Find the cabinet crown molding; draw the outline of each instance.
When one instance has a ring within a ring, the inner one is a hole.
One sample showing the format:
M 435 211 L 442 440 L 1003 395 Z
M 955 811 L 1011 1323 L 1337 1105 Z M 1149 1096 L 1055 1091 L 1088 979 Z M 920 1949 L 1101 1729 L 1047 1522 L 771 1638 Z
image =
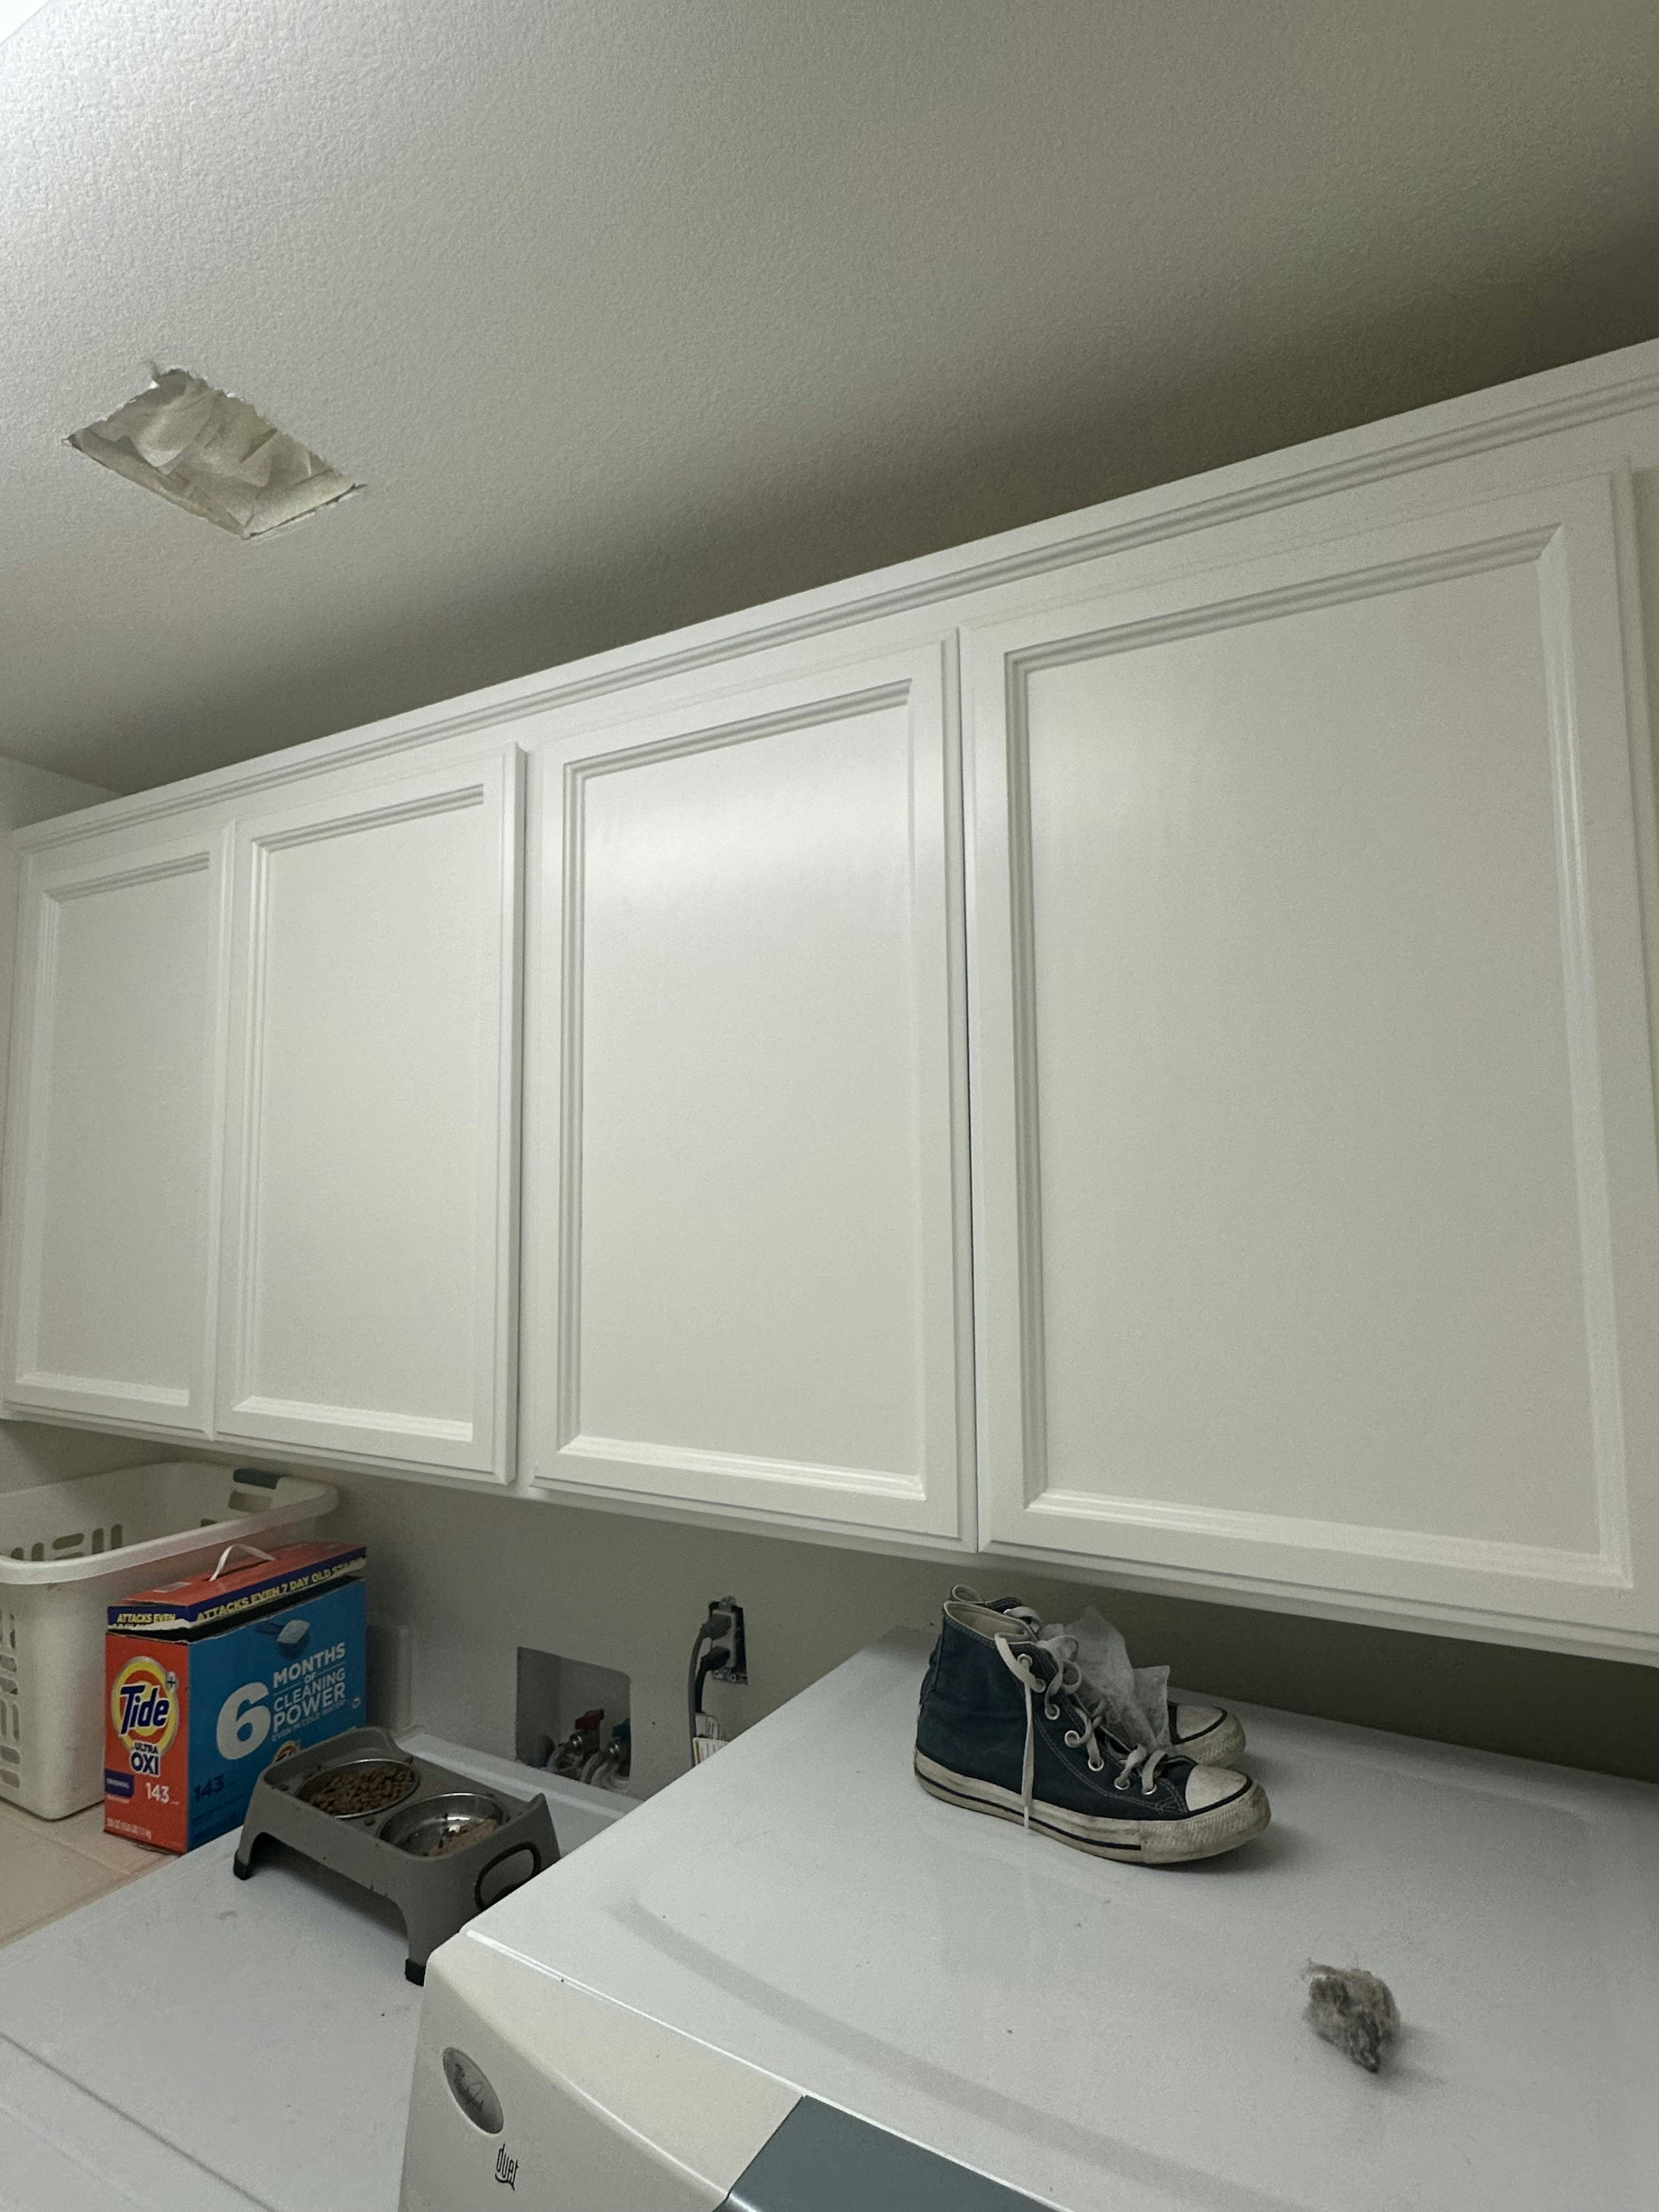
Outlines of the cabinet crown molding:
M 1649 408 L 1659 402 L 1659 338 L 1190 477 L 572 662 L 470 694 L 47 821 L 15 834 L 20 848 L 40 851 L 194 809 L 210 801 L 240 802 L 331 769 L 365 764 L 489 731 L 529 716 L 978 592 L 1447 462 Z

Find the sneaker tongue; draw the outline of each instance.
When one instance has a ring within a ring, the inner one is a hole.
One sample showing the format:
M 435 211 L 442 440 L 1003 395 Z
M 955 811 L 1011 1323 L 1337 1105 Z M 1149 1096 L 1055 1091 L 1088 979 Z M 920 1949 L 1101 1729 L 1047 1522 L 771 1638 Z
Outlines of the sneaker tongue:
M 1132 1665 L 1123 1636 L 1091 1607 L 1060 1632 L 1073 1639 L 1086 1692 L 1110 1733 L 1131 1745 L 1152 1749 L 1169 1747 L 1171 1741 L 1167 1694 L 1169 1668 L 1137 1668 Z

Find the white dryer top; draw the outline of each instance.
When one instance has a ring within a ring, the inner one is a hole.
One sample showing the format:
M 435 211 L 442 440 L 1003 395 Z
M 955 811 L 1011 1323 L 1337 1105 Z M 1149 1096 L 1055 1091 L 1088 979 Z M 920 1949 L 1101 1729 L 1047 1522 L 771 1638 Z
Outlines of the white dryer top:
M 914 1782 L 909 1763 L 926 1638 L 901 1632 L 861 1654 L 459 1936 L 598 1993 L 1070 2212 L 1560 2212 L 1569 2205 L 1637 2212 L 1659 2170 L 1659 2103 L 1651 2088 L 1659 2021 L 1659 1789 L 1247 1708 L 1250 1766 L 1269 1790 L 1275 1820 L 1267 1837 L 1230 1857 L 1167 1871 L 1103 1862 L 932 1800 Z M 1314 2037 L 1300 2016 L 1309 1960 L 1366 1966 L 1390 1981 L 1405 2021 L 1393 2069 L 1372 2079 Z

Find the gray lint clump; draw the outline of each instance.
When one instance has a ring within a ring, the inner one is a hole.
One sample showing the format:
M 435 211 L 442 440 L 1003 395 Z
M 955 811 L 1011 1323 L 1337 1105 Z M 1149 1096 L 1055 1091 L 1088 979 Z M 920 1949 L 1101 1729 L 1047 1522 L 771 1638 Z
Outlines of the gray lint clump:
M 1370 2073 L 1378 2073 L 1383 2056 L 1398 2038 L 1401 2020 L 1393 1995 L 1382 1979 L 1364 1970 L 1310 1963 L 1306 1971 L 1310 1979 L 1305 2016 L 1316 2033 Z

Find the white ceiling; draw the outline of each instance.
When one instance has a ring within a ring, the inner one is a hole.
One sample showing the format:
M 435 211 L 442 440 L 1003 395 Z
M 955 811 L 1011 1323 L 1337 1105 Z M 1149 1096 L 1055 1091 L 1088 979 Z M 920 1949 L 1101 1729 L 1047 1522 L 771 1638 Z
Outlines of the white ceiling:
M 0 49 L 0 751 L 125 790 L 240 757 L 1145 483 L 1659 331 L 1659 9 L 1645 0 L 51 0 Z M 263 543 L 242 544 L 94 465 L 61 441 L 140 388 L 151 357 L 234 391 L 369 489 Z

